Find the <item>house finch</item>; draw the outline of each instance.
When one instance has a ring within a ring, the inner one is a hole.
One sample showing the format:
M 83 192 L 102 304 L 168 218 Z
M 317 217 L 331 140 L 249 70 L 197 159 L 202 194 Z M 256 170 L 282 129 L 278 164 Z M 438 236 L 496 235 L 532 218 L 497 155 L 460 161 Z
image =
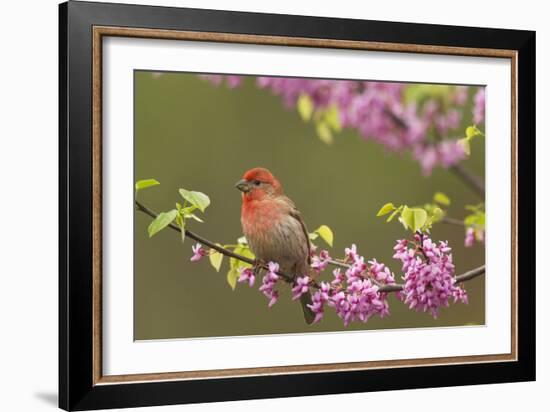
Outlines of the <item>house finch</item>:
M 280 270 L 295 277 L 308 275 L 310 260 L 310 244 L 307 229 L 299 212 L 292 201 L 284 194 L 280 183 L 266 168 L 255 168 L 246 172 L 241 180 L 236 183 L 236 187 L 242 192 L 242 200 L 241 219 L 242 229 L 250 247 L 256 258 L 265 263 L 270 261 L 278 263 Z M 314 314 L 307 305 L 311 303 L 311 296 L 308 292 L 299 297 L 307 324 L 313 322 Z

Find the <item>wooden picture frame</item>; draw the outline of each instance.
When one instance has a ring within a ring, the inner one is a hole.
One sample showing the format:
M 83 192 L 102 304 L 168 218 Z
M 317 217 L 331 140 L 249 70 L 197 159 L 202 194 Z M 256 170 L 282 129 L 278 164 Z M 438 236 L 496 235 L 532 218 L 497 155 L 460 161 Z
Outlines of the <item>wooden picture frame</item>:
M 325 394 L 535 380 L 535 374 L 535 187 L 535 32 L 523 31 L 279 15 L 82 2 L 60 4 L 60 112 L 60 172 L 59 375 L 59 407 L 68 410 L 79 410 Z M 511 59 L 512 104 L 510 110 L 512 137 L 511 176 L 512 188 L 510 225 L 512 230 L 511 255 L 511 351 L 507 354 L 482 355 L 310 365 L 299 365 L 106 376 L 102 372 L 102 180 L 108 178 L 102 174 L 102 40 L 109 36 L 119 37 L 307 47 L 337 49 L 370 50 L 441 55 L 475 56 Z

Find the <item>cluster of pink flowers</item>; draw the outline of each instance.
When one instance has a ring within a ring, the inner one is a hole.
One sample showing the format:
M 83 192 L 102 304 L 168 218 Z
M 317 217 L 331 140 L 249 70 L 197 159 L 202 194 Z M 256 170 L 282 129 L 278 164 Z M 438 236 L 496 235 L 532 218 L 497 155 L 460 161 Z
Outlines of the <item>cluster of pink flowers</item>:
M 295 300 L 299 298 L 304 294 L 309 292 L 309 290 L 311 279 L 309 276 L 305 276 L 301 277 L 298 277 L 296 280 L 295 285 L 292 289 L 293 296 L 292 299 Z
M 270 307 L 274 305 L 277 301 L 279 297 L 279 292 L 273 289 L 279 279 L 279 277 L 276 272 L 279 270 L 279 265 L 274 262 L 269 262 L 267 274 L 263 277 L 262 284 L 259 289 L 269 300 L 268 306 Z
M 339 263 L 346 269 L 337 268 L 332 271 L 333 277 L 330 282 L 317 281 L 316 277 L 331 263 L 336 263 L 325 249 L 317 255 L 313 255 L 312 260 L 316 275 L 298 277 L 294 280 L 292 290 L 292 300 L 299 299 L 302 295 L 312 292 L 312 302 L 308 305 L 315 315 L 314 323 L 322 321 L 326 306 L 333 308 L 346 326 L 353 321 L 367 322 L 372 316 L 377 315 L 382 318 L 389 315 L 388 294 L 379 290 L 381 286 L 395 284 L 395 277 L 387 266 L 373 259 L 368 261 L 362 256 L 358 254 L 356 245 L 345 249 L 345 259 Z M 403 289 L 396 295 L 412 310 L 430 312 L 436 319 L 441 307 L 448 307 L 451 299 L 467 304 L 468 298 L 466 291 L 461 287 L 456 285 L 455 270 L 450 247 L 447 242 L 434 243 L 426 234 L 416 233 L 413 240 L 402 239 L 396 242 L 394 258 L 401 261 L 404 281 Z M 280 277 L 277 273 L 280 266 L 274 262 L 269 262 L 259 290 L 269 299 L 268 307 L 274 306 L 280 296 L 275 287 Z M 253 287 L 255 282 L 255 271 L 249 267 L 242 267 L 238 281 Z M 198 243 L 192 247 L 193 253 L 191 261 L 197 262 L 208 253 Z M 467 236 L 474 236 L 473 232 L 468 232 Z
M 337 314 L 343 321 L 345 326 L 357 319 L 365 323 L 371 317 L 376 314 L 383 317 L 389 314 L 389 306 L 378 291 L 378 287 L 368 279 L 354 281 L 346 287 L 335 293 L 331 296 L 328 305 L 334 308 Z
M 332 282 L 333 287 L 340 290 L 328 305 L 334 306 L 339 316 L 344 320 L 345 326 L 351 321 L 358 319 L 365 322 L 374 315 L 378 315 L 383 318 L 389 314 L 389 306 L 387 300 L 387 294 L 379 292 L 379 286 L 386 285 L 390 285 L 395 283 L 394 275 L 387 266 L 382 263 L 377 262 L 375 259 L 365 262 L 364 257 L 359 255 L 355 245 L 345 249 L 346 262 L 352 263 L 342 276 L 341 271 L 337 270 L 333 272 L 334 278 Z
M 468 299 L 465 290 L 455 284 L 456 280 L 454 273 L 455 268 L 452 259 L 451 249 L 446 242 L 435 243 L 426 235 L 415 234 L 415 241 L 399 240 L 394 248 L 395 252 L 394 257 L 402 262 L 403 278 L 405 282 L 400 298 L 412 309 L 419 311 L 429 311 L 435 319 L 438 315 L 440 307 L 449 306 L 449 300 L 453 297 L 455 302 L 459 300 L 463 303 L 467 303 Z
M 484 121 L 485 117 L 485 88 L 479 88 L 474 97 L 473 118 L 475 124 L 479 124 Z
M 311 259 L 311 268 L 317 273 L 319 273 L 326 269 L 331 259 L 328 252 L 329 251 L 323 250 L 318 254 L 320 255 L 314 255 Z
M 357 253 L 356 245 L 346 249 L 346 269 L 344 273 L 339 267 L 333 271 L 333 279 L 330 283 L 322 282 L 315 284 L 316 289 L 312 296 L 312 302 L 309 306 L 315 316 L 314 323 L 319 322 L 324 316 L 325 305 L 333 308 L 346 326 L 351 322 L 357 320 L 365 322 L 374 315 L 385 316 L 389 314 L 389 306 L 386 299 L 386 294 L 379 292 L 379 285 L 395 283 L 393 275 L 389 269 L 383 264 L 373 260 L 366 263 L 364 258 Z M 314 282 L 309 276 L 303 276 L 296 279 L 293 289 L 293 299 L 297 299 L 304 294 L 308 293 Z M 318 256 L 314 256 L 312 260 L 318 274 L 332 261 L 327 251 L 322 251 Z
M 331 285 L 326 282 L 321 282 L 319 288 L 312 296 L 312 303 L 309 307 L 315 315 L 313 322 L 314 324 L 322 320 L 324 315 L 324 305 L 329 301 L 330 297 L 331 289 Z
M 275 288 L 280 276 L 277 273 L 279 269 L 279 265 L 274 262 L 269 262 L 268 267 L 268 271 L 262 280 L 262 284 L 259 289 L 269 300 L 268 306 L 271 307 L 276 303 L 279 297 L 279 292 Z M 249 267 L 241 267 L 239 270 L 240 274 L 238 280 L 239 283 L 248 283 L 249 287 L 253 287 L 255 282 L 255 274 L 253 269 Z
M 404 83 L 346 80 L 333 80 L 277 77 L 256 77 L 257 85 L 280 97 L 287 108 L 294 108 L 300 96 L 308 95 L 316 109 L 325 109 L 331 106 L 337 106 L 342 127 L 355 130 L 366 139 L 371 139 L 385 146 L 388 150 L 395 151 L 409 150 L 420 164 L 424 174 L 430 174 L 435 166 L 450 167 L 463 160 L 466 156 L 462 147 L 457 142 L 464 132 L 458 129 L 464 115 L 462 108 L 468 99 L 468 87 L 458 86 L 450 88 L 445 100 L 433 97 L 417 102 L 405 102 L 405 92 L 408 86 Z M 474 122 L 478 124 L 483 121 L 485 104 L 484 89 L 480 88 L 475 97 Z M 241 84 L 243 77 L 233 76 L 208 75 L 203 77 L 215 84 L 221 84 L 224 78 L 229 87 L 234 88 Z M 438 139 L 429 139 L 434 136 Z

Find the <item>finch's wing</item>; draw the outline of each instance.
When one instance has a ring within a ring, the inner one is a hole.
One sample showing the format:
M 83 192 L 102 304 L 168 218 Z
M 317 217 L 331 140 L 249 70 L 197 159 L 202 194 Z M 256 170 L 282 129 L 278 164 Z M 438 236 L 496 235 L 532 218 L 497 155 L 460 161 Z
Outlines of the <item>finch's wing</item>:
M 289 215 L 299 221 L 307 243 L 307 263 L 311 265 L 310 249 L 310 245 L 309 234 L 306 227 L 305 223 L 298 209 L 293 205 Z

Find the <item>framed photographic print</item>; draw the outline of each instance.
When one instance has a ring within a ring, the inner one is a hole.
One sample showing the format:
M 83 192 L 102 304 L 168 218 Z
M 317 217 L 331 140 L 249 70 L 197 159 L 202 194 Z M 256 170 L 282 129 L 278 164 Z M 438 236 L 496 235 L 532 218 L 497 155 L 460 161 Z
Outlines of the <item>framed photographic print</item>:
M 535 142 L 535 32 L 82 2 L 60 4 L 60 408 L 78 410 L 535 380 L 534 158 Z

